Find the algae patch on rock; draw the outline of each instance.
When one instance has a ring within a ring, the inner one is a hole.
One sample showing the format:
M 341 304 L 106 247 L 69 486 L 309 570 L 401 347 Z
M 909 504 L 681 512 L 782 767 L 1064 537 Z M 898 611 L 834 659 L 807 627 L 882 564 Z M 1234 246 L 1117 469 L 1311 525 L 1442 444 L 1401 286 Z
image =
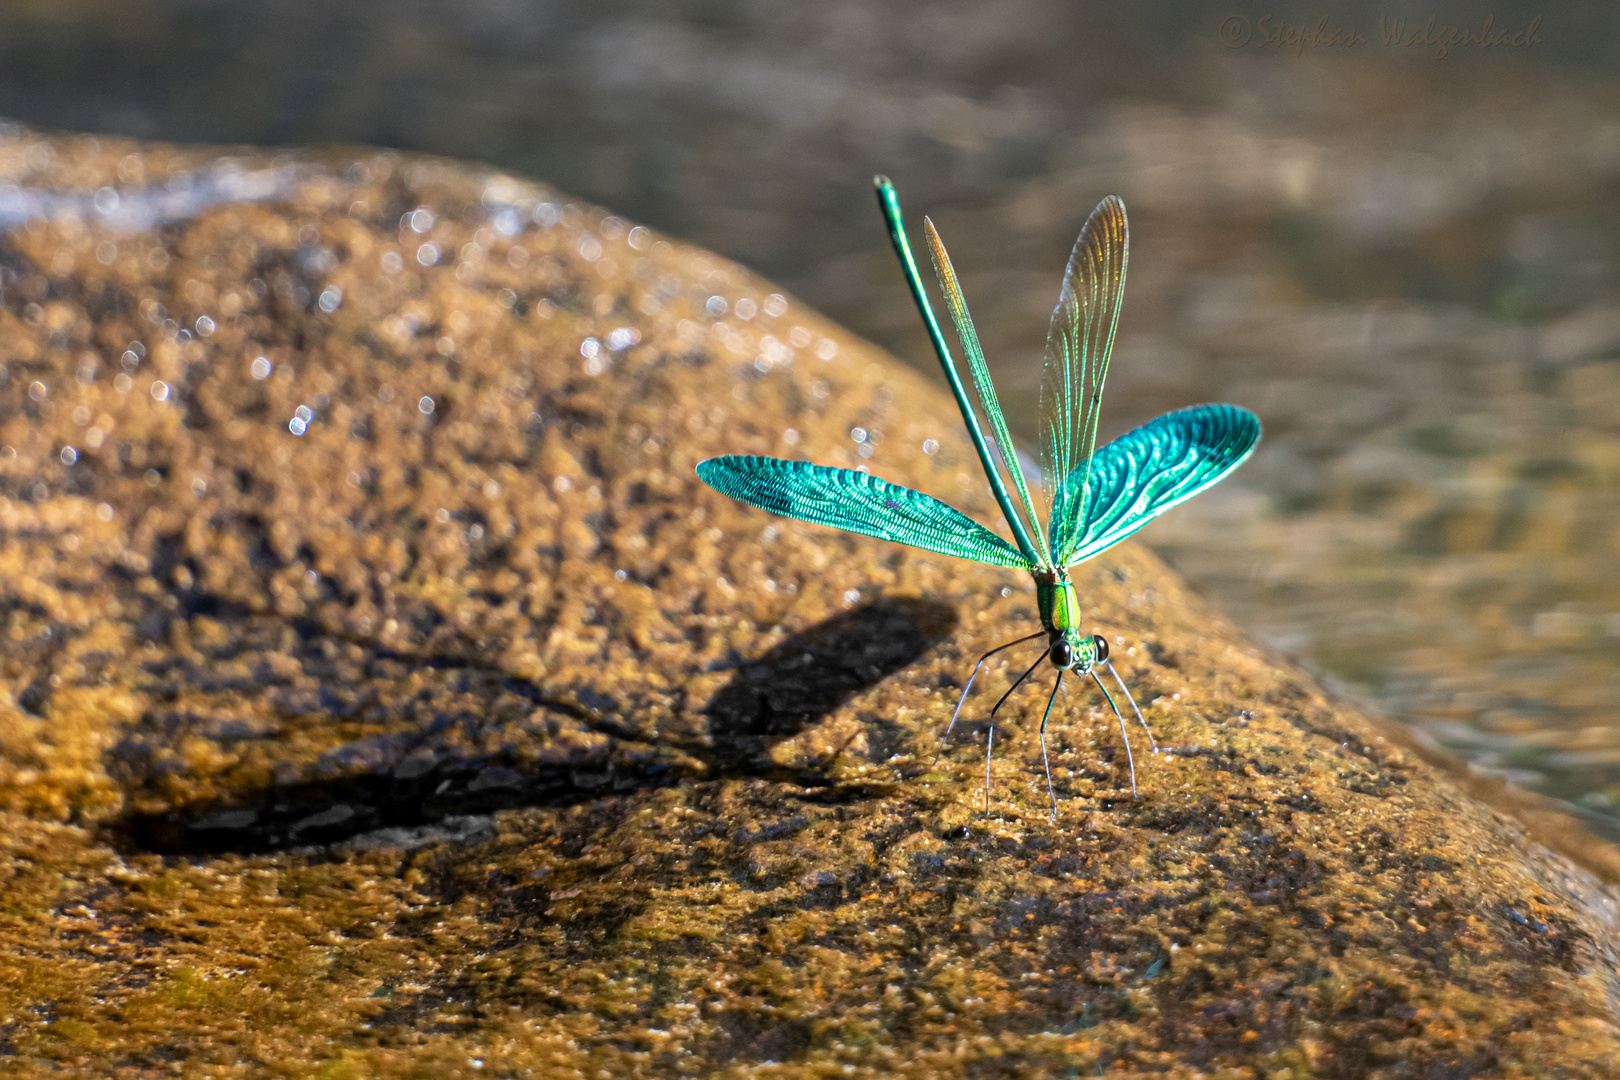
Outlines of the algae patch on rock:
M 540 187 L 465 165 L 386 154 L 237 155 L 15 132 L 0 144 L 0 176 L 46 200 L 0 244 L 0 584 L 7 640 L 0 672 L 0 1058 L 10 1073 L 395 1076 L 861 1075 L 1604 1076 L 1616 1069 L 1614 897 L 1285 666 L 1257 652 L 1141 548 L 1126 545 L 1078 569 L 1083 598 L 1168 751 L 1138 762 L 1142 797 L 1130 799 L 1118 731 L 1090 695 L 1071 692 L 1051 733 L 1060 820 L 1049 824 L 1034 737 L 1042 696 L 1019 696 L 998 748 L 990 814 L 979 814 L 982 728 L 929 764 L 973 657 L 1035 622 L 1028 580 L 754 513 L 700 488 L 691 467 L 712 453 L 771 453 L 870 469 L 994 520 L 950 401 L 917 377 L 733 265 Z

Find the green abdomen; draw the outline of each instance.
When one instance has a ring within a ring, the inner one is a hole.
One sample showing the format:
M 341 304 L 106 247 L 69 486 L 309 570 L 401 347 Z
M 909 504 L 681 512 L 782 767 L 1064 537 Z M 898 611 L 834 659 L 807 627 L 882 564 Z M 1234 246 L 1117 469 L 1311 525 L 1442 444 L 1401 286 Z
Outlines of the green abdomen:
M 1079 627 L 1081 620 L 1081 611 L 1075 590 L 1071 581 L 1065 580 L 1049 584 L 1037 581 L 1037 596 L 1040 616 L 1044 629 L 1062 631 Z

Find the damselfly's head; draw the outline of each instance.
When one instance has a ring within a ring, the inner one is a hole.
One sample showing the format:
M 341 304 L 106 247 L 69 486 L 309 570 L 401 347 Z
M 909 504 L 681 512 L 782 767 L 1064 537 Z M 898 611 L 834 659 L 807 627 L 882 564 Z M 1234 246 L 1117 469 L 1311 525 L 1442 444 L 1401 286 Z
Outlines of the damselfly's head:
M 1087 638 L 1076 629 L 1069 628 L 1051 642 L 1048 658 L 1055 667 L 1082 675 L 1088 674 L 1093 666 L 1108 659 L 1108 643 L 1100 634 Z

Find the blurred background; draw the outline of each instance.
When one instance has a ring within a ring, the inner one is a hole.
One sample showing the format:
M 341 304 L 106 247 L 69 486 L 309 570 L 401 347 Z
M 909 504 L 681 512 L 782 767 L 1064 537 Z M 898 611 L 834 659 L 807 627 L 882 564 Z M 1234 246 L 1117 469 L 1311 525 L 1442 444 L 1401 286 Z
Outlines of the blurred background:
M 366 143 L 482 160 L 550 183 L 747 264 L 926 372 L 936 367 L 889 253 L 868 185 L 876 170 L 893 176 L 913 218 L 930 213 L 949 244 L 1017 432 L 1033 441 L 1042 341 L 1068 250 L 1091 207 L 1108 192 L 1123 196 L 1133 216 L 1130 282 L 1104 423 L 1110 436 L 1173 406 L 1222 399 L 1256 408 L 1268 428 L 1259 455 L 1233 478 L 1141 535 L 1255 635 L 1487 770 L 1569 801 L 1613 837 L 1620 832 L 1620 7 L 1591 2 L 1384 9 L 1366 2 L 1282 9 L 1186 2 L 1128 5 L 1056 0 L 933 2 L 383 0 L 8 0 L 0 5 L 0 114 L 39 126 L 175 141 L 260 144 Z

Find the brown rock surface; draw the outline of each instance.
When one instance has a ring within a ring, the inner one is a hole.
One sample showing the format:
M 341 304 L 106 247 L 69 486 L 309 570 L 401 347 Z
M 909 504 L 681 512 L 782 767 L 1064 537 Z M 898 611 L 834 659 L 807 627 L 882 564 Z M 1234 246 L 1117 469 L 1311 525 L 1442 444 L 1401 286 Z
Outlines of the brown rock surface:
M 991 814 L 979 815 L 980 762 L 968 734 L 931 769 L 934 742 L 974 655 L 1034 622 L 1027 580 L 749 512 L 699 487 L 691 466 L 714 452 L 766 452 L 871 468 L 991 519 L 982 481 L 946 397 L 740 269 L 535 186 L 456 164 L 370 153 L 263 157 L 13 133 L 0 147 L 0 211 L 22 221 L 0 247 L 0 582 L 6 637 L 0 717 L 0 1062 L 13 1075 L 747 1075 L 1608 1076 L 1616 1070 L 1614 898 L 1605 885 L 1545 851 L 1298 673 L 1257 652 L 1139 547 L 1125 546 L 1079 568 L 1083 595 L 1170 753 L 1139 760 L 1141 798 L 1129 798 L 1120 737 L 1086 693 L 1070 692 L 1052 738 L 1060 820 L 1048 822 L 1033 736 L 1042 694 L 1020 696 L 998 756 Z

